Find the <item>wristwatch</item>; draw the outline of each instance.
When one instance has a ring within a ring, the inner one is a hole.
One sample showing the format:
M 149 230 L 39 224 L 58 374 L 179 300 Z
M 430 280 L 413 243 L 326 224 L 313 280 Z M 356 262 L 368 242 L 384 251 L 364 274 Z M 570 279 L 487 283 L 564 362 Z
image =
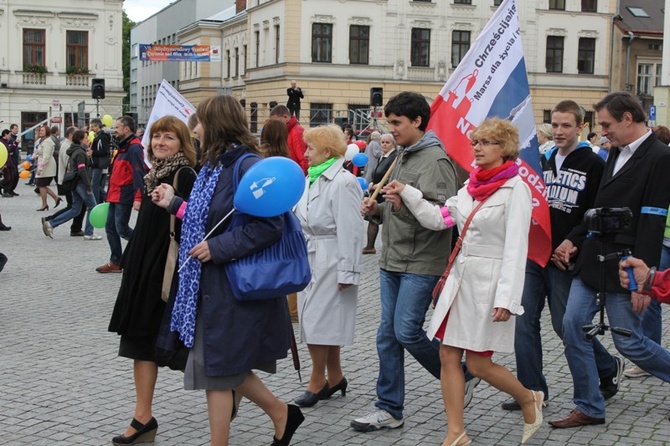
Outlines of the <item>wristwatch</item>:
M 645 282 L 643 286 L 643 291 L 649 293 L 651 292 L 654 281 L 655 276 L 657 269 L 656 267 L 652 267 L 651 269 L 650 267 L 649 273 Z

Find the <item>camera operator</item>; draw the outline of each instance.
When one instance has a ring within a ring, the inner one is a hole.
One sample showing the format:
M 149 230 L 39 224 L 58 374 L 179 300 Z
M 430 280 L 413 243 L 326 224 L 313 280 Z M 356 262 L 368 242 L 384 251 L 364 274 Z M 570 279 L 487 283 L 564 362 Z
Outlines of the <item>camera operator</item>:
M 574 267 L 576 276 L 573 280 L 563 323 L 565 353 L 572 375 L 574 388 L 573 401 L 576 407 L 567 417 L 549 423 L 554 427 L 565 428 L 605 423 L 605 402 L 600 386 L 612 383 L 617 391 L 623 372 L 623 361 L 616 361 L 613 356 L 595 361 L 594 346 L 600 341 L 585 337 L 583 326 L 591 324 L 599 308 L 596 296 L 599 285 L 600 255 L 615 254 L 627 249 L 648 264 L 659 264 L 668 206 L 670 202 L 670 148 L 658 140 L 645 125 L 645 114 L 638 100 L 628 93 L 611 93 L 594 106 L 603 135 L 611 141 L 612 147 L 594 204 L 594 208 L 609 207 L 627 207 L 633 212 L 630 227 L 619 234 L 605 237 L 587 237 L 579 248 L 581 253 Z M 617 262 L 612 260 L 604 263 L 605 305 L 609 321 L 612 325 L 632 332 L 630 338 L 613 332 L 613 341 L 618 351 L 627 358 L 634 358 L 637 365 L 666 382 L 670 382 L 670 352 L 643 335 L 639 313 L 645 306 L 646 297 L 620 287 Z M 609 383 L 597 379 L 608 371 L 612 377 Z M 582 225 L 583 234 L 587 233 L 586 225 Z
M 660 302 L 670 304 L 670 270 L 661 271 L 657 271 L 655 267 L 650 268 L 641 260 L 634 257 L 630 257 L 621 261 L 619 265 L 619 276 L 621 287 L 628 288 L 630 281 L 628 274 L 625 268 L 632 267 L 634 278 L 638 285 L 639 293 L 634 292 L 631 294 L 641 294 L 652 298 Z M 644 302 L 648 305 L 649 299 L 640 298 L 640 301 Z

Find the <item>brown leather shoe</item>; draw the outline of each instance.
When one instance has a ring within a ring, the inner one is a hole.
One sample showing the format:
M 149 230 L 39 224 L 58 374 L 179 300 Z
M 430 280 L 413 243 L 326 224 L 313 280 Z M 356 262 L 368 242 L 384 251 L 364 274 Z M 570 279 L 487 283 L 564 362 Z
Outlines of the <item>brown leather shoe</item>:
M 604 418 L 595 418 L 587 415 L 583 413 L 576 409 L 573 409 L 568 417 L 555 421 L 550 421 L 549 423 L 552 427 L 557 428 L 569 428 L 582 426 L 589 425 L 597 425 L 606 423 Z
M 97 268 L 96 269 L 97 272 L 102 273 L 120 273 L 122 272 L 122 268 L 118 265 L 115 264 L 111 262 L 109 262 Z

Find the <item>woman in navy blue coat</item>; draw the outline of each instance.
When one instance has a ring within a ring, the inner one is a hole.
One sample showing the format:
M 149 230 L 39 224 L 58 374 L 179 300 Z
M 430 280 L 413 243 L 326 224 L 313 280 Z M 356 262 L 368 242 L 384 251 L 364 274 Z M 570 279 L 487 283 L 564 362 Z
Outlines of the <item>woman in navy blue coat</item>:
M 164 185 L 155 191 L 152 200 L 183 219 L 179 264 L 189 260 L 179 275 L 179 285 L 172 314 L 171 327 L 190 350 L 184 380 L 186 390 L 205 389 L 206 393 L 212 446 L 228 445 L 233 398 L 233 390 L 260 406 L 272 419 L 274 426 L 273 446 L 288 445 L 293 434 L 304 418 L 298 407 L 281 402 L 267 389 L 252 369 L 258 369 L 271 373 L 276 372 L 276 361 L 286 357 L 289 346 L 289 316 L 285 297 L 241 303 L 233 297 L 225 271 L 226 263 L 262 250 L 279 240 L 283 229 L 283 217 L 259 218 L 248 216 L 250 221 L 245 225 L 228 230 L 229 219 L 203 241 L 205 237 L 233 207 L 233 170 L 237 160 L 244 152 L 259 153 L 257 139 L 249 132 L 244 110 L 232 96 L 217 96 L 200 103 L 196 113 L 198 124 L 193 131 L 201 137 L 204 164 L 199 174 L 187 205 L 178 197 L 174 197 L 170 185 Z M 240 178 L 260 158 L 248 157 L 240 164 Z

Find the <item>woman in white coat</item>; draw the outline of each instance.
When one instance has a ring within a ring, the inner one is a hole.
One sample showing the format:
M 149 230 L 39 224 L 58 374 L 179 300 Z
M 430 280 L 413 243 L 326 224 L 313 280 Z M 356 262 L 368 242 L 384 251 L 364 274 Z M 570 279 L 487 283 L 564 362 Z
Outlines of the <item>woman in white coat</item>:
M 57 165 L 55 155 L 55 144 L 51 137 L 50 127 L 46 124 L 38 128 L 38 135 L 39 139 L 36 143 L 36 146 L 33 158 L 37 160 L 37 165 L 35 185 L 37 186 L 42 202 L 42 207 L 36 210 L 41 211 L 49 210 L 47 199 L 47 195 L 52 197 L 55 202 L 55 208 L 59 205 L 62 200 L 49 186 L 57 173 Z
M 338 126 L 328 125 L 310 129 L 304 132 L 304 139 L 308 146 L 305 155 L 309 163 L 305 191 L 295 210 L 307 239 L 312 280 L 305 290 L 298 294 L 298 309 L 302 341 L 307 343 L 312 362 L 312 371 L 307 391 L 294 401 L 300 407 L 309 407 L 339 391 L 344 397 L 348 384 L 341 367 L 340 358 L 340 347 L 353 344 L 358 290 L 361 266 L 364 223 L 359 211 L 362 195 L 361 187 L 355 177 L 343 167 L 346 142 L 344 135 Z
M 543 394 L 525 388 L 508 369 L 491 361 L 492 352 L 514 352 L 514 319 L 510 316 L 523 314 L 521 299 L 524 280 L 532 204 L 529 187 L 519 178 L 516 160 L 519 153 L 518 130 L 508 121 L 493 117 L 483 122 L 471 135 L 476 167 L 471 173 L 469 180 L 456 196 L 448 199 L 444 207 L 440 208 L 423 199 L 421 192 L 412 187 L 393 181 L 383 189 L 386 199 L 398 210 L 403 203 L 422 225 L 433 230 L 445 229 L 456 224 L 460 231 L 473 210 L 480 202 L 484 202 L 474 215 L 464 235 L 462 249 L 455 259 L 452 268 L 435 308 L 428 334 L 441 340 L 440 356 L 442 365 L 441 384 L 448 424 L 448 434 L 442 445 L 462 446 L 472 443 L 465 431 L 463 419 L 464 375 L 461 366 L 462 357 L 465 351 L 467 367 L 472 374 L 514 397 L 522 407 L 524 423 L 523 444 L 541 427 Z

